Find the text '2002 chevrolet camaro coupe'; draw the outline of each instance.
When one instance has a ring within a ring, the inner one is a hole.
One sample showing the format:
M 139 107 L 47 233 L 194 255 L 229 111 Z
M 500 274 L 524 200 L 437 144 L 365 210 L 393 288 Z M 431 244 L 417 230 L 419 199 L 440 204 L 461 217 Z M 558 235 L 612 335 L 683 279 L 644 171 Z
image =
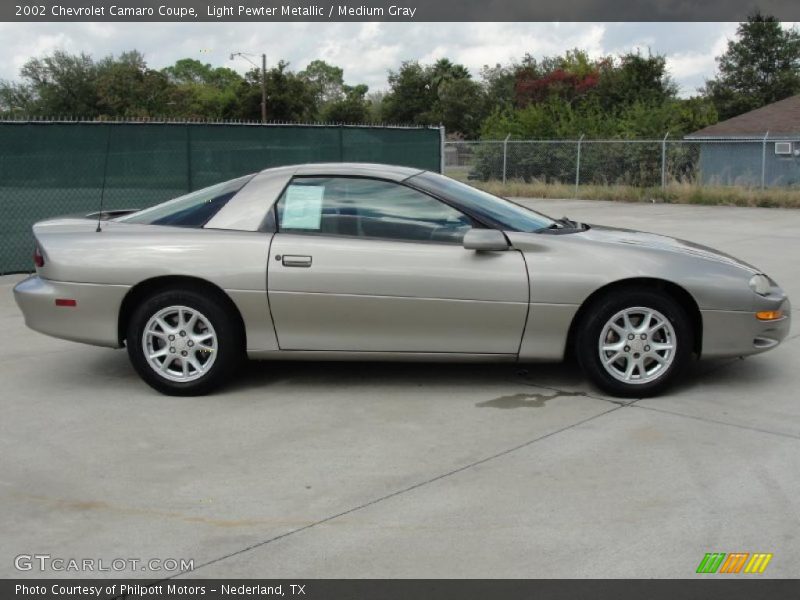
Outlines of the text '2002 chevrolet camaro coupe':
M 199 190 L 148 209 L 47 220 L 34 225 L 36 274 L 18 284 L 13 291 L 29 328 L 54 336 L 95 345 L 126 348 L 137 372 L 153 388 L 171 395 L 204 394 L 228 379 L 245 356 L 258 359 L 556 361 L 572 353 L 593 383 L 612 395 L 642 397 L 658 393 L 674 380 L 692 357 L 744 356 L 774 348 L 790 330 L 790 305 L 785 294 L 772 279 L 747 264 L 705 247 L 659 235 L 556 220 L 440 175 L 411 168 L 366 164 L 314 164 L 274 168 Z

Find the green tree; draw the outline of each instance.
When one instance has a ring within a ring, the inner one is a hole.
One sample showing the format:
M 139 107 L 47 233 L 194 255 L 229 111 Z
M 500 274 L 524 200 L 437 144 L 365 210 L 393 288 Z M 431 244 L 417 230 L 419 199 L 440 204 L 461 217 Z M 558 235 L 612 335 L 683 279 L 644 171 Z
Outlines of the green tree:
M 677 88 L 669 76 L 664 56 L 634 53 L 591 60 L 585 52 L 573 49 L 562 56 L 548 57 L 538 60 L 527 54 L 520 62 L 508 69 L 514 77 L 515 109 L 496 107 L 483 123 L 481 133 L 484 138 L 502 139 L 509 134 L 517 138 L 542 139 L 576 138 L 583 134 L 588 138 L 660 138 L 668 131 L 674 136 L 679 136 L 716 122 L 716 112 L 711 102 L 703 98 L 681 99 L 677 97 Z
M 430 111 L 435 101 L 435 93 L 431 82 L 430 71 L 415 61 L 407 61 L 402 63 L 398 71 L 390 71 L 388 77 L 389 90 L 382 100 L 382 114 L 385 121 L 395 123 L 419 123 L 422 116 Z
M 21 114 L 35 116 L 77 116 L 94 118 L 99 115 L 97 89 L 97 66 L 91 57 L 84 53 L 72 55 L 62 51 L 55 51 L 52 55 L 41 58 L 32 58 L 25 63 L 20 71 L 21 82 L 0 81 L 0 105 L 5 112 L 17 112 Z
M 223 67 L 213 67 L 209 64 L 193 59 L 179 59 L 174 65 L 162 69 L 162 73 L 168 78 L 169 82 L 178 85 L 207 85 L 220 89 L 224 89 L 238 86 L 243 81 L 241 76 L 232 69 Z
M 124 52 L 117 58 L 110 56 L 103 59 L 96 65 L 96 80 L 97 110 L 99 115 L 111 117 L 142 117 L 157 116 L 164 113 L 168 84 L 165 76 L 161 73 L 148 68 L 143 56 L 137 51 Z
M 330 103 L 342 100 L 345 95 L 345 87 L 343 77 L 343 69 L 329 64 L 322 60 L 314 60 L 308 64 L 305 70 L 301 71 L 298 75 L 306 80 L 312 86 L 318 106 L 323 106 Z
M 368 121 L 374 123 L 380 123 L 384 121 L 383 110 L 383 100 L 387 92 L 380 90 L 369 92 L 366 97 L 366 100 L 368 112 Z
M 164 107 L 164 115 L 185 118 L 218 119 L 240 118 L 241 109 L 240 94 L 247 94 L 247 84 L 240 75 L 231 69 L 223 67 L 215 68 L 194 59 L 181 59 L 171 66 L 164 68 L 161 72 L 169 83 L 168 98 Z
M 420 117 L 423 122 L 443 124 L 448 132 L 460 134 L 467 137 L 475 137 L 479 130 L 481 121 L 484 116 L 483 87 L 473 80 L 467 68 L 462 65 L 453 63 L 444 57 L 428 68 L 431 89 L 434 93 L 434 101 L 430 109 Z
M 318 113 L 316 90 L 307 80 L 289 69 L 289 63 L 281 60 L 276 66 L 268 70 L 266 80 L 267 104 L 267 119 L 273 121 L 300 122 L 309 122 L 317 119 Z M 244 85 L 239 96 L 240 100 L 239 112 L 241 119 L 260 120 L 261 84 L 261 72 L 258 68 L 247 72 Z
M 343 86 L 343 95 L 340 99 L 329 102 L 321 109 L 321 119 L 326 122 L 343 123 L 363 123 L 369 121 L 369 106 L 366 96 L 369 87 L 363 84 L 355 86 Z
M 428 68 L 430 81 L 433 88 L 438 88 L 443 84 L 450 81 L 459 80 L 466 80 L 471 78 L 469 71 L 462 65 L 452 63 L 448 58 L 442 58 Z
M 497 110 L 502 111 L 512 110 L 514 101 L 515 76 L 512 68 L 504 66 L 500 64 L 491 67 L 485 64 L 481 70 L 481 78 L 486 100 L 485 113 L 489 113 Z
M 724 54 L 717 58 L 718 74 L 714 79 L 707 81 L 702 91 L 713 101 L 721 119 L 729 118 L 785 98 L 800 92 L 800 34 L 795 28 L 784 29 L 776 18 L 756 13 L 737 28 L 737 39 L 730 41 Z
M 297 75 L 308 83 L 314 96 L 314 104 L 317 110 L 317 118 L 323 121 L 341 123 L 362 123 L 370 120 L 370 104 L 367 98 L 368 87 L 362 84 L 353 86 L 349 86 L 344 83 L 344 73 L 342 68 L 331 65 L 322 60 L 314 60 L 302 71 Z
M 437 98 L 433 109 L 430 113 L 432 122 L 438 122 L 444 125 L 447 132 L 454 134 L 458 133 L 468 138 L 474 138 L 478 135 L 482 121 L 485 116 L 484 92 L 480 84 L 469 78 L 456 78 L 442 81 L 437 87 Z
M 631 52 L 621 55 L 618 59 L 606 58 L 597 62 L 598 82 L 592 89 L 591 93 L 597 96 L 604 110 L 609 110 L 638 103 L 655 106 L 677 97 L 677 87 L 668 74 L 665 56 L 650 54 L 644 56 L 637 52 Z
M 49 117 L 69 116 L 83 118 L 147 117 L 163 114 L 168 95 L 169 83 L 163 74 L 148 68 L 143 56 L 134 50 L 116 56 L 110 55 L 96 62 L 87 54 L 72 55 L 61 51 L 55 51 L 52 55 L 28 60 L 20 71 L 21 82 L 0 82 L 0 110 L 7 113 Z
M 444 124 L 447 131 L 453 133 L 458 132 L 472 138 L 478 133 L 485 111 L 484 93 L 481 85 L 473 80 L 468 70 L 462 65 L 452 63 L 449 59 L 444 58 L 431 65 L 422 65 L 417 62 L 404 62 L 397 72 L 390 71 L 388 80 L 390 89 L 382 99 L 382 116 L 387 122 L 424 124 Z

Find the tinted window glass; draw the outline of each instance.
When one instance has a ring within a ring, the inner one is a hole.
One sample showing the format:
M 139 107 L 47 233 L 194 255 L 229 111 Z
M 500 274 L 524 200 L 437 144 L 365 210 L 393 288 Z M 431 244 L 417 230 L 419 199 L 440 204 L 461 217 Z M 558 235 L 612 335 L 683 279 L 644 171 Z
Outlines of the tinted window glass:
M 464 233 L 473 226 L 470 218 L 436 199 L 402 185 L 378 180 L 355 178 L 324 178 L 307 177 L 293 179 L 277 203 L 279 231 L 296 232 L 405 240 L 461 243 Z
M 439 174 L 426 172 L 409 179 L 410 184 L 450 200 L 472 213 L 476 218 L 485 217 L 488 221 L 496 223 L 511 231 L 532 232 L 549 227 L 554 224 L 553 220 L 546 216 L 511 202 Z
M 201 228 L 252 178 L 252 174 L 243 177 L 211 186 L 118 219 L 119 222 Z

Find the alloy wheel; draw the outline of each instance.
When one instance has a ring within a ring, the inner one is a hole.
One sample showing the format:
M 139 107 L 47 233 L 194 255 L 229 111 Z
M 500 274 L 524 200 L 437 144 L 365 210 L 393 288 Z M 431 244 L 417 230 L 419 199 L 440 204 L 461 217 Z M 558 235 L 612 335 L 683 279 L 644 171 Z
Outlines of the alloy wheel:
M 158 375 L 171 381 L 184 382 L 196 380 L 209 371 L 215 362 L 218 350 L 217 335 L 209 319 L 197 310 L 186 306 L 170 306 L 160 310 L 149 319 L 142 334 L 142 348 L 148 364 Z
M 599 340 L 598 348 L 601 364 L 610 375 L 621 382 L 629 384 L 643 384 L 651 382 L 662 376 L 668 370 L 676 355 L 677 337 L 672 323 L 659 311 L 645 307 L 631 307 L 620 311 L 610 318 L 603 327 Z

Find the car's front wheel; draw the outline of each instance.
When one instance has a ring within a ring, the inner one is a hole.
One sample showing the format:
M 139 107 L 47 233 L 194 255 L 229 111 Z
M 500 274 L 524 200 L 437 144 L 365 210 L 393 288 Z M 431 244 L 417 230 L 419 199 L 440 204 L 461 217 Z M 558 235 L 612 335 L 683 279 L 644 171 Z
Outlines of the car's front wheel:
M 659 394 L 675 381 L 691 357 L 694 345 L 691 323 L 681 305 L 667 295 L 648 290 L 625 289 L 610 293 L 594 305 L 583 321 L 576 337 L 578 362 L 592 382 L 607 393 L 622 397 L 645 397 Z
M 201 395 L 207 393 L 225 382 L 241 360 L 242 338 L 236 321 L 222 303 L 207 295 L 191 290 L 166 290 L 150 296 L 133 313 L 128 325 L 126 343 L 130 359 L 138 374 L 153 388 L 167 395 Z

